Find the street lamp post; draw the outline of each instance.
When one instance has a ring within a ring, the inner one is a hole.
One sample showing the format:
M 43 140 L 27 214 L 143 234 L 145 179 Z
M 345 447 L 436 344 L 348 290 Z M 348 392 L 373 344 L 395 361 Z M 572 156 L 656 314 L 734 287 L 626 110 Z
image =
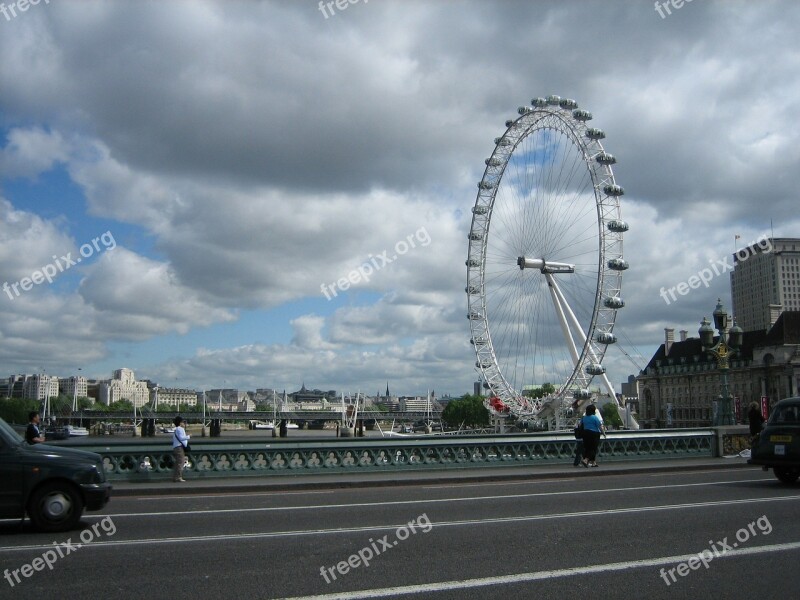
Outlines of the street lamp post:
M 713 422 L 713 426 L 734 425 L 734 420 L 732 406 L 732 400 L 729 390 L 728 382 L 729 358 L 741 349 L 743 338 L 743 330 L 735 325 L 729 329 L 729 316 L 719 298 L 718 303 L 713 313 L 714 323 L 713 329 L 705 316 L 701 322 L 699 334 L 703 351 L 714 357 L 721 376 L 721 387 L 717 410 Z M 718 341 L 714 345 L 714 328 L 719 334 Z

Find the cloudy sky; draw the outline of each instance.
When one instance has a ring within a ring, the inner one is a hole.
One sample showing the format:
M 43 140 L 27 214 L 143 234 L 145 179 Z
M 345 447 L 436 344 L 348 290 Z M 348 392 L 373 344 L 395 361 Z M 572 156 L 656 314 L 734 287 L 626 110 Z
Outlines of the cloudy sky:
M 476 377 L 464 293 L 467 236 L 477 184 L 505 121 L 533 97 L 555 94 L 576 99 L 606 133 L 605 147 L 617 156 L 616 179 L 626 190 L 622 214 L 632 227 L 625 240 L 624 308 L 615 329 L 632 361 L 612 347 L 605 362 L 615 384 L 644 364 L 662 340 L 664 326 L 696 332 L 702 315 L 710 315 L 718 295 L 730 305 L 728 274 L 667 304 L 659 294 L 733 252 L 736 233 L 742 244 L 765 234 L 799 237 L 800 143 L 800 5 L 794 2 L 696 0 L 662 17 L 650 1 L 522 1 L 374 0 L 321 11 L 316 0 L 246 1 L 56 1 L 0 16 L 0 284 L 8 284 L 0 295 L 0 377 L 23 371 L 108 377 L 114 368 L 127 367 L 163 385 L 295 389 L 301 386 L 373 393 L 389 384 L 395 393 L 465 394 Z M 333 283 L 373 258 L 376 272 L 344 291 Z M 52 275 L 24 287 L 21 282 L 46 268 Z

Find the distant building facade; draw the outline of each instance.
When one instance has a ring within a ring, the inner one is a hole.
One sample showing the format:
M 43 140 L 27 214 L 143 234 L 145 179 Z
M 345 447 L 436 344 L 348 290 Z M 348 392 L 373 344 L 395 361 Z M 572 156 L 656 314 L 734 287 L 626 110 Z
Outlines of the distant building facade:
M 429 401 L 428 397 L 414 396 L 401 396 L 399 399 L 399 410 L 402 412 L 424 412 L 430 409 L 433 409 L 433 400 Z
M 112 379 L 100 382 L 98 387 L 99 395 L 99 402 L 106 405 L 123 400 L 127 400 L 131 402 L 135 408 L 139 408 L 148 403 L 150 399 L 150 391 L 145 381 L 136 381 L 133 370 L 125 368 L 114 370 Z
M 88 382 L 86 378 L 81 376 L 71 376 L 73 377 L 59 378 L 59 388 L 61 394 L 70 398 L 83 398 L 88 397 Z
M 734 268 L 730 275 L 733 310 L 737 324 L 745 331 L 764 331 L 769 330 L 783 311 L 800 311 L 800 238 L 767 238 L 760 242 L 742 249 L 733 255 Z
M 206 407 L 212 410 L 225 411 L 230 411 L 251 412 L 255 410 L 255 403 L 250 396 L 248 392 L 232 388 L 227 388 L 223 389 L 213 389 L 205 392 L 205 397 Z M 197 394 L 199 402 L 202 403 L 202 392 Z
M 42 374 L 36 374 L 34 375 L 26 376 L 23 385 L 23 397 L 35 400 L 43 400 L 47 398 L 56 397 L 59 395 L 59 377 Z
M 30 375 L 12 375 L 5 381 L 5 392 L 4 397 L 11 398 L 25 398 L 25 382 Z
M 721 377 L 715 360 L 703 351 L 699 338 L 685 338 L 675 342 L 673 329 L 666 329 L 665 343 L 661 345 L 637 379 L 639 390 L 639 423 L 645 427 L 705 427 L 712 425 L 714 406 L 720 395 Z M 742 349 L 731 359 L 728 374 L 729 391 L 739 409 L 738 422 L 744 422 L 748 405 L 766 396 L 770 405 L 783 398 L 798 394 L 800 387 L 800 311 L 784 311 L 768 331 L 745 331 Z
M 167 405 L 177 407 L 183 405 L 196 406 L 198 401 L 197 392 L 190 389 L 161 387 L 155 386 L 151 392 L 152 401 L 160 406 Z
M 639 383 L 635 375 L 630 375 L 627 381 L 621 383 L 621 398 L 617 398 L 623 403 L 621 404 L 631 410 L 631 414 L 637 415 L 639 411 L 640 400 L 639 395 Z
M 298 403 L 318 403 L 325 399 L 331 401 L 335 400 L 336 396 L 336 391 L 334 390 L 323 391 L 318 389 L 311 390 L 307 389 L 303 383 L 300 390 L 288 394 L 288 400 Z

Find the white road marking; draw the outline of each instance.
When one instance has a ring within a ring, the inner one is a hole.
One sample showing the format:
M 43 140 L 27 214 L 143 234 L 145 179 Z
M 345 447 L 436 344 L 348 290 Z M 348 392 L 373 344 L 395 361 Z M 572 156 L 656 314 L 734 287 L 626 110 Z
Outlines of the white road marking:
M 189 493 L 171 495 L 135 496 L 128 496 L 116 497 L 115 500 L 131 500 L 152 502 L 153 500 L 166 499 L 171 500 L 190 497 L 194 499 L 215 498 L 230 496 L 232 492 L 222 492 L 211 494 L 193 494 L 188 490 Z M 333 494 L 340 490 L 330 490 L 285 491 L 257 492 L 235 492 L 236 497 L 276 496 L 281 497 L 289 495 L 312 495 Z
M 576 482 L 576 478 L 559 478 L 555 479 L 548 479 L 542 480 L 534 479 L 522 481 L 502 481 L 481 483 L 447 484 L 442 484 L 419 486 L 423 489 L 452 489 L 467 487 L 492 487 L 499 486 L 522 485 L 535 485 L 547 483 Z
M 688 555 L 670 556 L 622 562 L 544 571 L 522 573 L 510 575 L 420 584 L 385 588 L 362 590 L 352 592 L 288 598 L 282 600 L 346 600 L 358 598 L 373 598 L 447 591 L 492 586 L 514 584 L 576 576 L 604 574 L 614 571 L 622 571 L 646 567 L 656 567 L 684 562 L 697 557 L 697 553 Z M 800 542 L 787 543 L 730 550 L 715 559 L 720 559 L 788 551 L 800 549 Z
M 707 482 L 668 485 L 640 486 L 621 488 L 542 492 L 485 496 L 458 497 L 452 498 L 404 500 L 393 500 L 355 503 L 302 505 L 295 506 L 261 507 L 226 509 L 188 510 L 138 513 L 120 513 L 104 515 L 116 518 L 126 518 L 172 516 L 192 516 L 206 514 L 214 514 L 289 511 L 331 509 L 348 509 L 356 507 L 382 507 L 394 505 L 428 504 L 477 501 L 494 501 L 506 499 L 532 498 L 537 497 L 569 495 L 579 495 L 650 490 L 663 490 L 671 488 L 680 488 L 719 485 L 723 484 L 764 481 L 761 479 Z
M 800 499 L 800 495 L 788 496 L 665 505 L 574 512 L 566 513 L 509 517 L 498 517 L 438 522 L 431 523 L 433 528 L 466 526 L 473 527 L 479 525 L 505 523 L 543 521 L 561 519 L 574 519 L 578 517 L 589 517 L 677 510 L 693 508 L 702 508 L 786 501 Z M 125 540 L 94 541 L 89 544 L 84 544 L 83 548 L 96 548 L 196 542 L 245 541 L 256 539 L 279 538 L 392 530 L 407 526 L 407 523 L 343 528 L 246 533 L 162 538 L 150 538 Z M 52 548 L 52 544 L 46 545 L 6 546 L 0 547 L 0 552 L 19 552 Z
M 739 473 L 747 472 L 747 469 L 739 468 L 735 468 L 733 469 L 714 469 L 691 471 L 675 471 L 649 474 L 650 477 L 665 477 L 671 475 L 679 475 L 683 476 L 696 474 L 719 473 L 730 473 L 734 472 Z M 771 477 L 765 475 L 764 479 L 771 479 Z M 749 471 L 753 473 L 753 470 Z

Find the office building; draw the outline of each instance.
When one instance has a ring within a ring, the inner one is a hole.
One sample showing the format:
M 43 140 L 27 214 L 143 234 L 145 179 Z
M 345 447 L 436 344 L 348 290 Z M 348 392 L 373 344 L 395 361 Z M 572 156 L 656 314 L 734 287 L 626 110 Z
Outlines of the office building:
M 800 311 L 800 238 L 764 238 L 758 242 L 737 251 L 733 257 L 734 269 L 730 274 L 733 312 L 736 322 L 744 331 L 767 331 L 773 326 L 783 311 Z
M 125 368 L 114 370 L 112 380 L 103 381 L 99 385 L 99 401 L 103 404 L 108 405 L 123 400 L 129 400 L 137 409 L 148 403 L 150 399 L 150 393 L 146 381 L 136 381 L 133 370 Z

